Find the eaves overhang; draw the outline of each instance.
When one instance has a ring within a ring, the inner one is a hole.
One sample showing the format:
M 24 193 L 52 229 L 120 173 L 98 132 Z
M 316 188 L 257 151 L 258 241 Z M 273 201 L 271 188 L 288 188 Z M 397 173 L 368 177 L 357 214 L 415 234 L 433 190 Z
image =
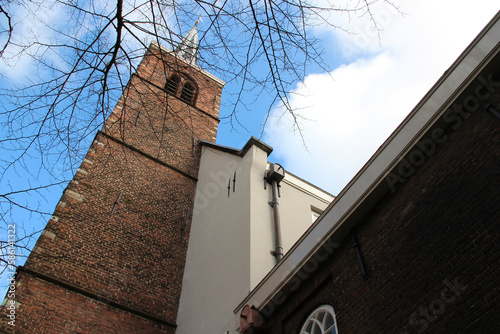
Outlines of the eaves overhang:
M 304 179 L 299 177 L 287 170 L 285 178 L 282 180 L 283 184 L 286 184 L 291 187 L 296 189 L 301 192 L 311 197 L 328 205 L 332 202 L 335 196 L 319 187 L 311 183 Z
M 413 151 L 420 141 L 431 138 L 435 130 L 445 125 L 443 120 L 445 113 L 459 97 L 464 97 L 474 93 L 472 84 L 482 71 L 497 71 L 500 67 L 499 41 L 500 31 L 499 12 L 435 84 L 405 119 L 313 224 L 284 256 L 280 263 L 276 265 L 233 311 L 237 318 L 243 307 L 248 304 L 267 315 L 286 300 L 286 296 L 297 288 L 306 272 L 333 253 L 350 231 L 383 196 L 391 191 L 390 174 L 395 172 L 402 163 Z

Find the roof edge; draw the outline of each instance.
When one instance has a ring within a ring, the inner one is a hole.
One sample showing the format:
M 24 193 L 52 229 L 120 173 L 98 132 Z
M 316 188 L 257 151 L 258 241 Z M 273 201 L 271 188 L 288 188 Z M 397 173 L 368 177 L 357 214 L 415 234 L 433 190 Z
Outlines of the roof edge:
M 272 147 L 253 136 L 252 136 L 240 151 L 240 156 L 244 156 L 251 147 L 255 145 L 267 153 L 267 157 L 268 156 L 272 153 L 273 149 Z
M 235 148 L 223 145 L 218 144 L 203 140 L 199 140 L 199 142 L 202 146 L 206 146 L 220 151 L 243 157 L 248 151 L 252 146 L 256 146 L 264 151 L 269 156 L 273 150 L 273 148 L 255 137 L 252 136 L 247 142 L 242 149 L 239 150 Z

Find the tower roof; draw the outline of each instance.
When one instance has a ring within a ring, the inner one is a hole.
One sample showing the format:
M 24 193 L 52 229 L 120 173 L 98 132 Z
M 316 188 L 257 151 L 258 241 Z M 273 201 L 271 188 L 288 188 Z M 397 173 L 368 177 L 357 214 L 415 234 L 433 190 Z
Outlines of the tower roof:
M 181 57 L 189 63 L 197 66 L 198 54 L 198 34 L 197 29 L 198 19 L 194 26 L 189 31 L 179 44 L 175 47 L 174 51 L 176 55 Z

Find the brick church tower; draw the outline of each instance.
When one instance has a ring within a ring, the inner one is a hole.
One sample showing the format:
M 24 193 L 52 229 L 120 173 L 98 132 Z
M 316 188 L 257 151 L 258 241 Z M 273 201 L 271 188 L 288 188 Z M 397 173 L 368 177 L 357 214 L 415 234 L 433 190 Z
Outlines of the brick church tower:
M 83 162 L 68 186 L 24 267 L 19 267 L 16 276 L 16 327 L 8 326 L 3 315 L 1 330 L 18 333 L 174 333 L 183 275 L 201 152 L 198 140 L 215 142 L 217 130 L 221 91 L 224 83 L 197 66 L 197 34 L 195 25 L 174 52 L 152 43 L 103 128 L 96 136 Z

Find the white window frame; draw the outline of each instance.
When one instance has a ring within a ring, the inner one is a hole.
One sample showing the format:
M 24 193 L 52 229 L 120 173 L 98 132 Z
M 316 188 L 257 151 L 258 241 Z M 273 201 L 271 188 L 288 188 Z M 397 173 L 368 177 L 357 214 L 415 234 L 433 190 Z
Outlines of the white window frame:
M 332 306 L 328 305 L 322 305 L 314 310 L 309 316 L 302 327 L 300 334 L 338 334 L 336 322 L 335 313 Z M 333 324 L 327 328 L 325 327 L 327 326 L 326 321 L 329 314 L 333 320 Z M 314 325 L 309 329 L 310 324 Z

